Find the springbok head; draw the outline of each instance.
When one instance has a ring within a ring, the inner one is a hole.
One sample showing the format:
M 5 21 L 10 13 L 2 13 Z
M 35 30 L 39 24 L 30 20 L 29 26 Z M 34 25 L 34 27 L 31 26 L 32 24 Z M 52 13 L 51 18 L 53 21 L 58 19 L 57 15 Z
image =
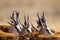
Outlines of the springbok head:
M 53 34 L 49 27 L 47 27 L 46 21 L 44 15 L 44 11 L 42 16 L 41 14 L 41 19 L 38 14 L 37 17 L 38 15 L 38 19 L 37 23 L 40 24 L 41 28 L 41 31 L 43 31 L 43 34 Z
M 19 34 L 22 30 L 23 28 L 23 26 L 20 22 L 19 17 L 19 13 L 15 11 L 13 11 L 12 15 L 10 17 L 10 22 L 7 22 L 16 29 Z
M 30 27 L 29 20 L 29 16 L 28 14 L 26 18 L 26 14 L 24 17 L 24 26 L 25 26 L 27 31 L 30 32 L 32 32 Z
M 29 20 L 29 14 L 26 18 L 26 14 L 24 17 L 24 26 L 21 32 L 20 31 L 20 35 L 25 35 L 31 32 L 32 32 L 30 27 Z
M 45 17 L 44 17 L 44 12 L 43 12 L 43 15 L 41 16 L 41 23 L 42 23 L 42 27 L 43 27 L 43 29 L 46 29 L 44 30 L 45 31 L 45 34 L 52 34 L 53 35 L 53 33 L 49 27 L 47 27 L 47 23 L 46 23 Z M 46 31 L 45 30 L 46 30 Z

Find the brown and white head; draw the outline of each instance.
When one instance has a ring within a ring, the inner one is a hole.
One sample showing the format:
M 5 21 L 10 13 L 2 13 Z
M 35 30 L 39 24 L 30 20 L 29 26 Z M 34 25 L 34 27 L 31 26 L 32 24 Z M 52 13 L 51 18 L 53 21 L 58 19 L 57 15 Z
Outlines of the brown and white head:
M 42 16 L 41 14 L 41 16 L 40 18 L 38 14 L 37 17 L 38 15 L 38 20 L 40 20 L 36 22 L 39 24 L 40 24 L 41 29 L 40 33 L 46 34 L 50 34 L 53 35 L 53 33 L 47 25 L 44 15 L 44 11 Z M 42 32 L 41 33 L 41 31 L 42 31 Z
M 15 11 L 13 11 L 12 15 L 10 17 L 10 22 L 8 22 L 12 27 L 13 29 L 13 33 L 18 34 L 22 31 L 23 27 L 24 26 L 20 23 L 19 14 L 19 13 Z

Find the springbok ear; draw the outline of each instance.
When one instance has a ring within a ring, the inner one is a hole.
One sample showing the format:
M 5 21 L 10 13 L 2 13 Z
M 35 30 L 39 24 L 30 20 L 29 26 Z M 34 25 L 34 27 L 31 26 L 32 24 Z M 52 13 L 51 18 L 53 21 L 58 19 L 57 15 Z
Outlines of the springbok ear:
M 42 15 L 43 17 L 44 15 L 44 11 Z
M 19 17 L 19 13 L 17 11 L 16 13 L 16 21 L 18 24 Z
M 11 26 L 15 26 L 14 25 L 16 22 L 14 18 L 14 11 L 10 17 L 10 22 L 7 21 L 7 24 L 8 22 Z
M 16 12 L 16 22 L 18 25 L 20 21 L 19 17 L 19 14 L 20 13 Z
M 40 20 L 39 13 L 37 13 L 37 18 L 38 16 L 37 24 Z
M 24 24 L 26 27 L 27 22 L 26 18 L 26 14 L 24 17 Z
M 41 18 L 44 18 L 44 11 L 43 14 L 42 13 Z
M 37 13 L 38 20 L 37 18 L 36 22 L 39 23 L 39 13 Z
M 41 17 L 42 22 L 46 24 L 46 21 L 44 15 L 44 11 Z
M 17 25 L 16 21 L 14 17 L 14 10 L 11 17 L 10 15 L 10 19 Z
M 43 11 L 43 15 L 44 17 L 44 13 Z
M 29 15 L 27 15 L 27 27 L 29 27 Z
M 14 18 L 14 13 L 13 11 L 11 18 Z
M 29 13 L 27 16 L 27 22 L 29 22 Z
M 41 18 L 39 17 L 39 13 L 37 13 L 38 20 L 36 21 L 37 23 L 38 24 L 42 26 L 41 22 Z
M 32 28 L 36 30 L 37 31 L 39 30 L 31 23 Z
M 7 23 L 11 25 L 11 26 L 15 26 L 13 24 L 7 21 Z

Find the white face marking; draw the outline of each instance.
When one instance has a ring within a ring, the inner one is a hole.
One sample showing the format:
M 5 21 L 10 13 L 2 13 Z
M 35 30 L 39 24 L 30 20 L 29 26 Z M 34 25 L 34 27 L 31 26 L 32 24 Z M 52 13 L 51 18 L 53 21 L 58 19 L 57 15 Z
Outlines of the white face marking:
M 50 33 L 53 35 L 55 34 L 50 29 L 49 27 L 46 28 L 49 30 Z M 46 23 L 47 24 L 47 23 Z M 47 26 L 48 26 L 48 25 Z
M 19 25 L 21 28 L 22 30 L 23 28 L 23 27 L 20 23 Z
M 29 32 L 33 32 L 32 31 L 30 27 L 28 28 Z
M 20 32 L 21 31 L 23 30 L 21 30 L 19 25 L 16 25 L 16 26 Z
M 52 35 L 53 35 L 53 34 L 49 27 L 47 27 L 47 28 Z

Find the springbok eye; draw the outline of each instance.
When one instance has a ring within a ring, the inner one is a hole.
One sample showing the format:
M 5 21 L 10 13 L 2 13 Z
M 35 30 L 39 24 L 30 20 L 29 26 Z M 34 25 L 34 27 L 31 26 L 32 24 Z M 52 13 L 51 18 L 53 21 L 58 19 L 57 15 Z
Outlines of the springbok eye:
M 26 30 L 29 32 L 30 32 L 28 29 Z

